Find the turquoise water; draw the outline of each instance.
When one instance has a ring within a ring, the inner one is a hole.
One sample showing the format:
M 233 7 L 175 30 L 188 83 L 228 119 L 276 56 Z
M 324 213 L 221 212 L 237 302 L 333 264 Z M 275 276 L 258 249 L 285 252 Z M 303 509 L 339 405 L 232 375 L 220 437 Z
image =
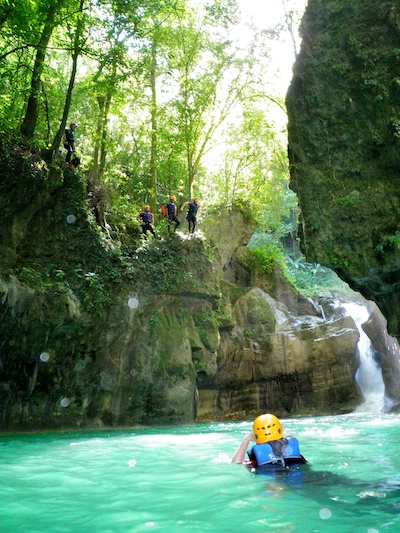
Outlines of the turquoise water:
M 251 421 L 243 422 L 200 424 L 188 427 L 106 432 L 82 432 L 0 436 L 1 459 L 0 480 L 0 532 L 92 533 L 169 532 L 183 531 L 212 532 L 305 532 L 375 533 L 400 531 L 400 415 L 353 415 L 282 420 L 286 435 L 298 436 L 302 454 L 310 461 L 302 470 L 288 475 L 255 475 L 241 465 L 230 465 L 231 457 L 242 438 L 251 428 Z

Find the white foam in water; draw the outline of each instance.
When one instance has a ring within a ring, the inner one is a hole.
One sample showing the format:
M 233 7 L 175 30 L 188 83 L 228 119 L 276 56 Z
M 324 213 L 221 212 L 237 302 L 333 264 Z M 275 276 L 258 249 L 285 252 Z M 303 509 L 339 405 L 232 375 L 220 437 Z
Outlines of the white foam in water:
M 371 341 L 362 328 L 362 324 L 368 320 L 369 314 L 367 307 L 356 303 L 347 303 L 342 305 L 353 319 L 359 331 L 358 349 L 360 358 L 360 365 L 356 373 L 356 380 L 364 397 L 365 402 L 357 408 L 357 412 L 382 412 L 384 405 L 384 393 L 385 389 L 381 369 L 375 360 Z

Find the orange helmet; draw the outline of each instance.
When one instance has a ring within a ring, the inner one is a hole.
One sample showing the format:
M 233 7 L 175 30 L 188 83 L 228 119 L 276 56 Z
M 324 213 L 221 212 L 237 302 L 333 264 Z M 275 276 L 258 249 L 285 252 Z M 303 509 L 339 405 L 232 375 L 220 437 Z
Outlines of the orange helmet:
M 172 195 L 170 197 L 170 201 L 174 202 L 176 199 L 176 197 Z
M 283 437 L 283 428 L 280 422 L 276 416 L 272 414 L 264 414 L 259 416 L 254 420 L 253 427 L 253 431 L 255 438 L 255 442 L 258 444 L 262 444 L 273 440 L 277 440 Z

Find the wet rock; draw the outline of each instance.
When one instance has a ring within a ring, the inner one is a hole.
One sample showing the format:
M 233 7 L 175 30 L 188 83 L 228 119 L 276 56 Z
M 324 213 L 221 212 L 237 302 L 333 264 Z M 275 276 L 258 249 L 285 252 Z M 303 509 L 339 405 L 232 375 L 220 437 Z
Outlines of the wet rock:
M 293 317 L 284 305 L 275 301 L 260 289 L 254 289 L 235 303 L 236 326 L 228 333 L 222 333 L 218 356 L 218 372 L 212 388 L 200 389 L 200 399 L 198 413 L 200 418 L 222 418 L 225 412 L 236 413 L 240 419 L 244 409 L 248 416 L 264 410 L 272 410 L 281 414 L 332 413 L 349 411 L 363 400 L 354 378 L 358 363 L 357 354 L 358 331 L 352 317 L 343 317 L 329 323 L 313 316 Z

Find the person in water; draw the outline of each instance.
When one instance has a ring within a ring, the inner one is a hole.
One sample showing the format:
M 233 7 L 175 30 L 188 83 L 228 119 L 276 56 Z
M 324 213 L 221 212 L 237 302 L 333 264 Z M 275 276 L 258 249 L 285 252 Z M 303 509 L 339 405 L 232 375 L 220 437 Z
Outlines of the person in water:
M 188 222 L 189 234 L 193 234 L 195 230 L 197 222 L 197 214 L 199 209 L 198 198 L 196 197 L 194 198 L 193 198 L 192 202 L 184 202 L 180 210 L 181 211 L 183 210 L 185 206 L 188 206 L 188 211 L 186 217 L 186 218 Z
M 296 438 L 292 437 L 283 438 L 283 428 L 278 418 L 272 414 L 262 414 L 255 419 L 253 423 L 253 431 L 247 434 L 243 439 L 232 459 L 232 463 L 244 464 L 247 466 L 257 467 L 267 465 L 276 465 L 285 466 L 293 464 L 303 464 L 307 462 L 305 458 L 300 453 L 298 442 Z M 245 455 L 249 444 L 254 441 L 255 442 L 248 454 L 249 459 L 245 461 Z
M 151 232 L 153 236 L 155 236 L 154 223 L 154 217 L 153 213 L 150 212 L 150 207 L 149 205 L 145 205 L 143 211 L 138 214 L 137 219 L 140 222 L 143 235 L 147 238 L 146 236 L 147 234 L 147 230 Z

